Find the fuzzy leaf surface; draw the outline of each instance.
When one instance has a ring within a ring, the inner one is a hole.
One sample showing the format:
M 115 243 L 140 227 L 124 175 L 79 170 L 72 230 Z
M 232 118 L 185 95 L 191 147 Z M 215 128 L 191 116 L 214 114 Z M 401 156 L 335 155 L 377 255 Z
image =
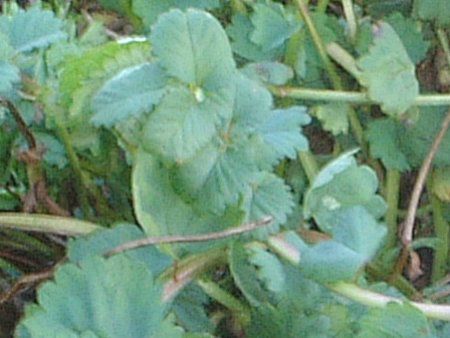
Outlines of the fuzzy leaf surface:
M 122 255 L 118 255 L 107 259 L 96 256 L 92 256 L 76 265 L 71 263 L 66 264 L 57 270 L 53 282 L 46 283 L 39 291 L 38 296 L 39 305 L 28 312 L 21 324 L 33 337 L 63 336 L 68 337 L 88 336 L 127 337 L 155 337 L 166 336 L 178 330 L 164 320 L 165 314 L 165 308 L 161 302 L 161 289 L 153 280 L 152 274 L 143 264 L 135 262 Z M 70 302 L 67 301 L 67 294 L 71 295 Z M 177 334 L 181 338 L 181 331 Z
M 53 43 L 66 37 L 66 34 L 62 31 L 63 23 L 62 21 L 54 16 L 53 12 L 47 10 L 43 10 L 36 6 L 26 11 L 21 10 L 17 13 L 4 25 L 0 25 L 0 29 L 9 39 L 10 45 L 18 52 L 29 52 L 36 48 L 44 48 Z
M 404 47 L 402 42 L 393 28 L 387 23 L 381 22 L 376 28 L 373 44 L 369 49 L 368 54 L 362 56 L 357 62 L 358 67 L 361 69 L 361 73 L 358 77 L 359 82 L 368 89 L 368 95 L 376 102 L 380 103 L 382 109 L 387 115 L 398 116 L 404 113 L 411 105 L 419 93 L 419 87 L 418 82 L 415 76 L 415 68 Z
M 136 117 L 143 113 L 151 110 L 154 105 L 158 103 L 164 93 L 164 87 L 166 83 L 166 78 L 165 74 L 161 68 L 155 64 L 148 63 L 129 68 L 123 70 L 106 83 L 96 95 L 93 99 L 93 108 L 95 113 L 91 121 L 96 125 L 111 126 L 131 116 Z
M 292 69 L 288 66 L 282 63 L 276 62 L 260 62 L 258 63 L 250 63 L 245 65 L 241 70 L 245 75 L 251 79 L 265 84 L 282 85 L 288 81 L 293 78 L 294 74 Z
M 347 104 L 335 103 L 331 103 L 314 107 L 313 113 L 321 122 L 324 130 L 330 131 L 333 135 L 346 134 L 348 133 L 349 124 L 348 117 L 349 112 L 352 108 Z
M 367 138 L 370 145 L 370 151 L 372 156 L 381 160 L 386 168 L 391 169 L 395 169 L 401 171 L 409 170 L 410 167 L 407 159 L 400 147 L 399 140 L 399 136 L 401 132 L 400 127 L 396 122 L 391 119 L 385 118 L 387 119 L 378 119 L 369 123 L 367 134 Z

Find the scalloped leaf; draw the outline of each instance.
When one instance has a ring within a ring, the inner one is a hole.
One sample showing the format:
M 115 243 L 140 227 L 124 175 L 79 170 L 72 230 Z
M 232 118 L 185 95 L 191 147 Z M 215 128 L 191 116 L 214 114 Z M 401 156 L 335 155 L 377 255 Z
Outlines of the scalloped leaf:
M 196 200 L 205 209 L 219 214 L 223 212 L 226 207 L 237 203 L 242 193 L 244 193 L 257 170 L 257 166 L 251 154 L 246 147 L 222 146 L 215 144 L 209 144 L 200 152 L 194 157 L 178 166 L 174 174 L 176 185 L 182 194 L 186 194 L 192 199 Z
M 162 1 L 158 0 L 132 0 L 132 6 L 133 12 L 143 20 L 144 25 L 148 28 L 155 22 L 159 15 L 163 13 L 168 11 L 173 8 L 177 8 L 183 10 L 188 8 L 211 9 L 215 8 L 219 6 L 219 0 L 166 0 Z
M 283 292 L 285 285 L 285 275 L 283 267 L 281 263 L 276 256 L 269 252 L 259 247 L 250 248 L 249 262 L 257 267 L 257 275 L 259 280 L 261 280 L 268 290 L 275 293 Z
M 323 129 L 330 132 L 335 136 L 341 134 L 347 134 L 349 126 L 348 115 L 352 108 L 348 104 L 340 103 L 330 103 L 314 107 L 312 114 L 318 118 L 321 121 Z
M 248 17 L 240 14 L 237 14 L 232 17 L 232 23 L 227 28 L 227 32 L 232 41 L 231 44 L 233 51 L 240 56 L 251 61 L 258 61 L 277 60 L 283 53 L 283 48 L 278 48 L 264 51 L 262 47 L 251 41 L 250 36 L 254 29 L 252 23 Z
M 414 5 L 414 9 L 420 18 L 431 21 L 431 22 L 435 22 L 439 25 L 444 26 L 450 26 L 450 8 L 449 4 L 447 0 L 415 0 Z
M 398 134 L 401 132 L 398 123 L 389 118 L 384 119 L 378 119 L 369 123 L 367 131 L 367 138 L 370 145 L 370 151 L 372 156 L 381 160 L 384 166 L 389 169 L 395 169 L 401 171 L 405 171 L 410 169 L 408 161 L 400 147 Z
M 267 61 L 265 62 L 253 63 L 249 63 L 244 66 L 241 70 L 241 72 L 251 79 L 259 82 L 263 84 L 283 85 L 293 78 L 294 74 L 292 68 L 282 63 L 278 62 L 271 62 Z
M 198 102 L 194 96 L 188 89 L 180 87 L 169 91 L 152 114 L 149 117 L 144 127 L 143 146 L 147 150 L 155 152 L 161 155 L 166 159 L 173 162 L 183 162 L 195 155 L 199 149 L 208 143 L 217 132 L 216 126 L 220 121 L 217 111 L 219 111 L 228 104 L 220 100 L 216 101 L 217 97 L 213 97 L 202 102 Z
M 87 336 L 96 337 L 100 336 L 115 337 L 147 337 L 176 336 L 181 337 L 181 331 L 164 319 L 166 310 L 161 301 L 161 287 L 154 282 L 151 272 L 141 263 L 132 260 L 123 255 L 117 255 L 107 259 L 92 255 L 77 265 L 70 263 L 64 265 L 55 272 L 54 281 L 46 283 L 38 292 L 38 300 L 39 306 L 33 306 L 26 314 L 20 325 L 30 335 L 34 337 L 72 337 Z M 70 294 L 70 302 L 66 296 Z
M 382 22 L 376 26 L 374 36 L 373 44 L 369 49 L 368 53 L 360 58 L 357 62 L 357 66 L 362 70 L 358 77 L 359 82 L 368 89 L 368 93 L 369 97 L 380 104 L 382 109 L 387 115 L 398 116 L 404 113 L 412 104 L 419 93 L 419 85 L 415 75 L 415 67 L 396 32 L 389 24 Z
M 247 210 L 247 217 L 249 221 L 255 221 L 269 215 L 274 218 L 273 225 L 254 231 L 251 235 L 261 239 L 265 237 L 270 233 L 278 231 L 280 225 L 285 223 L 287 219 L 287 215 L 292 211 L 294 204 L 289 187 L 285 185 L 284 181 L 280 178 L 271 173 L 264 172 L 257 175 L 250 185 L 244 196 L 243 201 L 244 210 Z
M 20 82 L 20 70 L 14 65 L 8 62 L 2 61 L 0 61 L 0 94 L 4 94 L 12 90 L 14 85 L 15 84 Z
M 309 218 L 313 217 L 322 230 L 328 232 L 333 228 L 335 213 L 338 209 L 359 205 L 364 207 L 377 219 L 381 217 L 386 211 L 386 205 L 382 197 L 376 194 L 378 186 L 378 180 L 374 171 L 369 167 L 364 165 L 358 166 L 355 160 L 348 156 L 350 154 L 345 154 L 328 164 L 315 178 L 312 185 L 305 195 L 304 210 L 305 217 Z
M 270 50 L 279 47 L 288 39 L 300 28 L 300 24 L 294 14 L 287 12 L 281 4 L 268 1 L 265 3 L 258 3 L 253 6 L 254 11 L 251 18 L 255 30 L 250 35 L 251 41 L 262 47 L 263 51 Z
M 93 99 L 92 105 L 95 112 L 92 119 L 95 126 L 103 125 L 108 127 L 129 117 L 139 117 L 142 113 L 151 111 L 154 105 L 158 103 L 165 92 L 166 76 L 164 72 L 158 65 L 149 63 L 144 64 L 124 69 L 107 82 L 103 86 Z
M 400 338 L 419 337 L 428 338 L 436 337 L 427 319 L 421 311 L 407 303 L 400 304 L 392 302 L 381 308 L 371 308 L 368 313 L 361 318 L 358 322 L 360 326 L 360 330 L 355 337 L 360 338 L 397 337 Z
M 217 19 L 205 12 L 189 8 L 185 13 L 179 10 L 173 10 L 160 16 L 152 30 L 150 38 L 154 48 L 154 52 L 162 66 L 167 70 L 168 74 L 192 86 L 197 86 L 200 90 L 217 92 L 221 88 L 228 87 L 234 73 L 235 66 L 227 36 Z
M 53 12 L 47 10 L 43 10 L 36 6 L 26 11 L 21 10 L 13 16 L 5 26 L 0 26 L 4 34 L 8 36 L 11 45 L 17 52 L 29 52 L 36 48 L 44 48 L 57 41 L 66 38 L 66 33 L 62 32 L 63 22 L 54 16 Z

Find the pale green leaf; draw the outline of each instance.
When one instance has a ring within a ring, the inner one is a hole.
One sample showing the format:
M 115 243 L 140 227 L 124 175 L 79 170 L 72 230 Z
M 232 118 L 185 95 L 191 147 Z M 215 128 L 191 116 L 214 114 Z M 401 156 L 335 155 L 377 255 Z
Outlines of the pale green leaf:
M 271 253 L 259 247 L 251 247 L 250 250 L 249 262 L 257 267 L 257 276 L 264 284 L 269 291 L 276 293 L 283 291 L 284 287 L 285 280 L 285 276 L 282 265 L 278 258 Z
M 430 46 L 430 42 L 425 40 L 421 30 L 420 22 L 415 21 L 411 18 L 406 18 L 397 12 L 386 18 L 386 22 L 389 23 L 396 32 L 402 41 L 405 48 L 409 56 L 414 63 L 417 64 L 424 59 Z
M 244 196 L 243 205 L 248 214 L 248 220 L 255 221 L 261 219 L 266 216 L 272 216 L 274 220 L 271 226 L 255 231 L 252 235 L 262 238 L 266 237 L 268 233 L 272 233 L 278 230 L 279 225 L 285 223 L 288 215 L 292 211 L 294 204 L 289 188 L 284 184 L 283 180 L 273 174 L 264 172 L 257 175 L 249 187 Z
M 381 160 L 386 168 L 391 169 L 395 169 L 401 171 L 409 170 L 410 168 L 409 164 L 405 155 L 400 148 L 399 139 L 399 133 L 401 133 L 401 129 L 398 124 L 392 119 L 387 118 L 385 119 L 379 119 L 369 123 L 367 131 L 367 137 L 370 147 L 370 151 L 372 156 Z
M 46 283 L 38 292 L 38 306 L 27 313 L 21 323 L 32 337 L 91 337 L 95 336 L 118 337 L 160 337 L 176 329 L 164 319 L 166 310 L 161 301 L 161 287 L 155 284 L 151 272 L 141 263 L 131 260 L 121 254 L 107 259 L 96 256 L 92 256 L 76 265 L 70 263 L 63 266 L 56 271 L 54 281 Z M 66 297 L 70 294 L 70 302 Z
M 382 109 L 387 115 L 398 116 L 404 113 L 412 104 L 419 93 L 419 87 L 418 82 L 415 76 L 415 68 L 396 32 L 389 24 L 382 22 L 376 26 L 373 44 L 369 49 L 368 53 L 360 58 L 357 62 L 357 66 L 362 70 L 358 77 L 359 82 L 368 89 L 368 93 L 369 97 L 380 104 Z
M 308 141 L 301 131 L 300 127 L 307 124 L 311 121 L 310 117 L 306 113 L 306 107 L 300 106 L 294 106 L 287 109 L 280 109 L 272 111 L 272 112 L 264 123 L 259 129 L 265 142 L 272 150 L 277 161 L 278 160 L 284 157 L 288 157 L 292 159 L 296 158 L 298 150 L 308 150 Z
M 363 165 L 359 167 L 353 159 L 345 168 L 342 164 L 350 159 L 346 153 L 341 160 L 336 160 L 332 162 L 321 171 L 314 180 L 312 185 L 305 195 L 304 209 L 305 217 L 313 217 L 321 229 L 325 231 L 330 231 L 334 223 L 335 212 L 340 209 L 359 205 L 365 207 L 376 219 L 381 217 L 386 212 L 386 205 L 381 196 L 376 194 L 378 187 L 378 180 L 374 171 L 370 168 Z
M 194 157 L 183 163 L 178 166 L 174 175 L 176 181 L 176 185 L 181 192 L 198 201 L 202 207 L 216 213 L 222 213 L 226 207 L 237 203 L 239 198 L 246 190 L 252 179 L 257 171 L 256 163 L 253 159 L 252 155 L 246 147 L 221 146 L 214 144 L 209 144 L 200 152 Z
M 364 207 L 358 206 L 342 208 L 332 213 L 328 222 L 331 226 L 331 230 L 332 240 L 324 241 L 312 246 L 308 246 L 304 244 L 299 245 L 301 255 L 300 268 L 309 278 L 325 283 L 352 279 L 363 265 L 372 259 L 381 245 L 384 237 L 387 231 L 385 226 L 378 223 L 375 219 Z
M 230 271 L 236 284 L 247 300 L 254 306 L 258 306 L 269 301 L 269 296 L 268 291 L 264 290 L 257 277 L 256 269 L 248 260 L 248 253 L 242 243 L 238 242 L 233 242 L 228 252 L 229 265 Z
M 420 18 L 434 22 L 441 26 L 450 26 L 450 6 L 448 0 L 414 0 L 414 9 L 418 14 Z
M 20 82 L 20 70 L 14 65 L 10 63 L 4 61 L 0 61 L 0 94 L 3 94 L 8 92 L 12 90 L 14 85 Z
M 3 32 L 9 37 L 9 42 L 14 49 L 19 52 L 28 52 L 36 48 L 43 48 L 55 42 L 65 38 L 66 34 L 62 30 L 63 24 L 61 20 L 55 17 L 51 11 L 41 9 L 35 6 L 26 11 L 21 10 L 11 18 L 7 32 Z
M 250 63 L 244 66 L 241 70 L 246 76 L 253 80 L 263 83 L 267 84 L 280 85 L 286 84 L 286 82 L 293 78 L 294 74 L 292 69 L 284 64 L 277 62 L 261 62 L 257 63 Z
M 142 19 L 146 28 L 149 29 L 151 25 L 155 22 L 158 16 L 163 13 L 168 11 L 173 8 L 177 8 L 183 10 L 188 8 L 211 9 L 215 8 L 219 6 L 219 0 L 166 0 L 162 1 L 158 0 L 132 0 L 132 9 L 134 13 Z
M 254 29 L 254 27 L 248 17 L 240 14 L 237 14 L 232 17 L 232 23 L 227 28 L 227 32 L 232 41 L 231 44 L 233 51 L 240 56 L 251 61 L 262 61 L 275 60 L 283 54 L 283 49 L 282 47 L 264 51 L 262 47 L 251 41 L 250 36 Z
M 94 97 L 92 105 L 95 112 L 91 121 L 96 125 L 111 126 L 129 117 L 139 117 L 142 113 L 151 111 L 152 107 L 159 102 L 165 91 L 166 77 L 162 69 L 156 65 L 151 63 L 147 63 L 123 70 L 107 82 Z
M 352 108 L 348 104 L 338 103 L 331 103 L 314 107 L 312 114 L 314 115 L 321 121 L 323 129 L 330 132 L 335 136 L 341 134 L 347 134 L 349 126 L 348 115 Z
M 377 338 L 381 337 L 392 338 L 405 338 L 416 337 L 431 338 L 435 337 L 427 319 L 421 311 L 409 304 L 400 304 L 392 302 L 381 308 L 373 308 L 369 310 L 368 314 L 363 317 L 359 323 L 360 325 L 360 330 L 356 337 L 359 338 Z
M 168 74 L 180 80 L 205 92 L 209 91 L 216 92 L 223 88 L 228 88 L 234 74 L 235 65 L 227 37 L 219 22 L 208 13 L 189 8 L 186 13 L 176 9 L 160 16 L 152 31 L 151 36 L 154 52 L 162 66 L 167 70 Z
M 216 133 L 216 126 L 220 121 L 216 111 L 222 109 L 223 105 L 222 101 L 214 101 L 218 97 L 213 97 L 202 102 L 198 102 L 192 93 L 187 89 L 180 87 L 169 91 L 152 114 L 149 117 L 144 127 L 143 146 L 146 149 L 159 154 L 168 160 L 176 162 L 183 162 L 195 155 L 201 147 L 205 146 L 212 138 Z
M 251 17 L 251 20 L 255 28 L 253 32 L 250 35 L 251 41 L 262 47 L 263 51 L 270 50 L 279 47 L 300 28 L 300 24 L 296 19 L 295 14 L 287 12 L 282 5 L 268 0 L 266 3 L 258 3 L 253 6 L 254 11 Z

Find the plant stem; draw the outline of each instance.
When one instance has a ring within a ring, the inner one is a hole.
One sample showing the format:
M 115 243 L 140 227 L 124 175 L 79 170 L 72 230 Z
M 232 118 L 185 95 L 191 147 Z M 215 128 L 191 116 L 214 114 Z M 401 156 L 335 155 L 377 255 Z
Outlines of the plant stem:
M 325 48 L 325 46 L 317 30 L 316 29 L 308 10 L 307 5 L 304 0 L 296 0 L 297 7 L 298 7 L 302 17 L 310 33 L 316 48 L 323 63 L 334 88 L 338 90 L 342 90 L 342 85 L 341 80 L 338 74 L 336 69 L 333 64 L 329 58 Z
M 339 44 L 332 42 L 326 45 L 326 50 L 329 56 L 337 63 L 349 73 L 354 77 L 357 78 L 360 76 L 361 72 L 358 67 L 355 58 L 343 48 Z
M 343 10 L 344 8 L 344 14 L 346 18 L 349 30 L 349 34 L 351 41 L 354 41 L 357 31 L 357 23 L 353 7 L 352 0 L 342 0 Z
M 369 98 L 367 94 L 362 92 L 333 90 L 313 89 L 294 87 L 278 87 L 272 86 L 268 88 L 275 96 L 282 97 L 288 97 L 303 100 L 337 102 L 343 102 L 356 104 L 373 105 L 378 104 Z M 450 94 L 424 94 L 417 97 L 413 103 L 413 106 L 450 106 Z
M 317 12 L 321 13 L 325 13 L 326 10 L 328 6 L 330 0 L 319 0 L 317 6 Z
M 317 174 L 319 171 L 319 167 L 317 162 L 314 156 L 311 152 L 307 151 L 300 151 L 299 154 L 300 161 L 304 170 L 305 170 L 306 175 L 308 178 L 309 182 L 312 182 L 314 178 Z
M 219 287 L 216 283 L 209 281 L 202 280 L 198 280 L 197 283 L 207 295 L 221 304 L 231 311 L 238 318 L 239 322 L 243 327 L 247 326 L 250 322 L 251 318 L 250 309 L 236 298 L 228 292 Z
M 169 302 L 188 284 L 202 273 L 214 267 L 226 263 L 227 259 L 226 248 L 217 248 L 219 249 L 214 249 L 195 255 L 191 255 L 171 268 L 165 271 L 159 278 L 164 284 L 164 288 L 162 296 L 163 302 Z
M 37 214 L 15 213 L 0 213 L 0 228 L 5 227 L 25 231 L 30 231 L 46 233 L 50 233 L 70 236 L 85 235 L 93 231 L 102 228 L 96 224 L 72 218 Z
M 450 47 L 449 45 L 447 33 L 442 28 L 438 28 L 436 32 L 440 43 L 446 55 L 448 65 L 450 68 Z
M 427 189 L 428 191 L 432 209 L 434 232 L 435 237 L 439 240 L 435 249 L 434 255 L 432 275 L 432 282 L 435 282 L 441 279 L 446 275 L 448 259 L 449 237 L 449 225 L 445 219 L 442 209 L 442 204 L 440 200 L 432 193 L 433 178 L 431 176 L 427 183 Z
M 346 297 L 364 305 L 383 308 L 391 302 L 402 304 L 404 302 L 399 299 L 363 289 L 356 285 L 343 282 L 341 282 L 330 286 L 330 289 Z M 426 317 L 433 319 L 450 321 L 450 305 L 442 305 L 430 304 L 415 302 L 410 302 L 410 304 L 419 309 Z
M 395 246 L 397 238 L 397 230 L 398 207 L 399 197 L 400 181 L 401 175 L 399 171 L 394 169 L 388 169 L 386 177 L 386 199 L 388 207 L 385 219 L 388 229 L 388 231 L 385 248 L 388 249 L 392 248 Z

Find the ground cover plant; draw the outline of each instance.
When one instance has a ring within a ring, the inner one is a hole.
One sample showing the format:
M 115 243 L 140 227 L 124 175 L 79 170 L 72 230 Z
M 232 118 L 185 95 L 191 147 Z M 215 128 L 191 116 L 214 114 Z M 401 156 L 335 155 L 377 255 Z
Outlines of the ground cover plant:
M 340 1 L 204 0 L 103 0 L 96 2 L 55 0 L 38 2 L 1 2 L 0 37 L 0 336 L 35 337 L 448 337 L 450 333 L 449 245 L 450 197 L 450 93 L 450 49 L 449 45 L 450 5 L 447 0 L 344 0 Z

